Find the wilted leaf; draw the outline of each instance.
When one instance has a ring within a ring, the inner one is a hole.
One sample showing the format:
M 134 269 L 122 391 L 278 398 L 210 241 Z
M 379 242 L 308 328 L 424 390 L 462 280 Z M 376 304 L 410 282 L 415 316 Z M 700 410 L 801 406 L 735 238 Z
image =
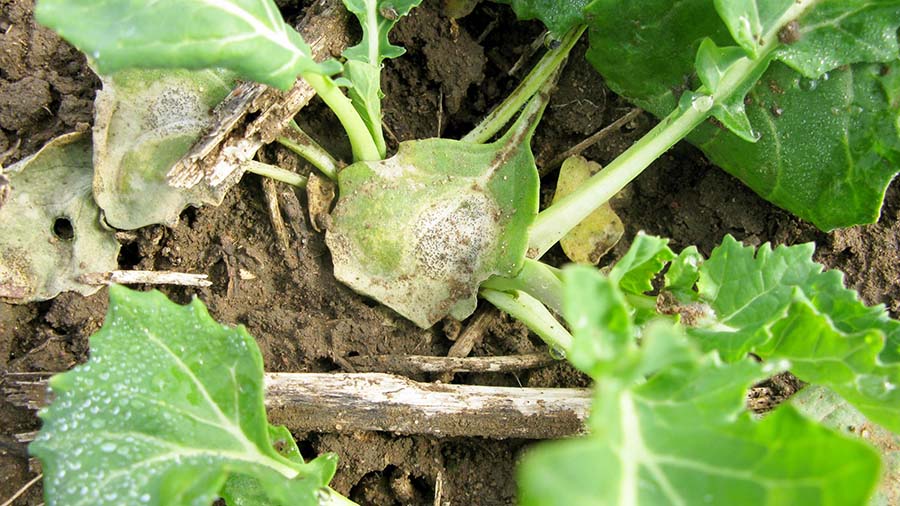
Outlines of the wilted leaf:
M 42 461 L 47 504 L 78 504 L 105 505 L 140 504 L 173 506 L 211 504 L 230 478 L 229 497 L 245 498 L 253 505 L 260 496 L 259 484 L 272 504 L 318 506 L 318 497 L 333 475 L 337 464 L 330 454 L 306 464 L 298 457 L 287 430 L 268 425 L 265 414 L 262 358 L 254 340 L 243 327 L 231 328 L 214 322 L 199 299 L 186 306 L 175 305 L 158 292 L 135 292 L 119 286 L 111 286 L 109 311 L 102 329 L 91 338 L 91 358 L 87 363 L 51 379 L 50 386 L 56 398 L 41 414 L 44 425 L 29 450 Z M 281 453 L 273 445 L 280 439 L 284 439 Z
M 63 291 L 75 291 L 89 296 L 100 288 L 96 285 L 87 285 L 78 280 L 82 274 L 116 270 L 119 247 L 113 232 L 101 226 L 100 212 L 91 195 L 91 140 L 83 134 L 70 134 L 53 140 L 36 154 L 8 168 L 6 173 L 10 180 L 11 196 L 0 209 L 0 296 L 17 303 L 51 299 Z
M 602 256 L 606 254 L 621 238 L 624 233 L 624 224 L 607 201 L 598 208 L 560 240 L 560 244 L 567 257 L 574 262 L 596 265 Z M 557 185 L 553 200 L 555 202 L 576 190 L 591 176 L 600 170 L 600 165 L 579 156 L 574 156 L 565 160 L 560 169 Z
M 109 224 L 120 229 L 133 229 L 156 223 L 174 225 L 183 209 L 189 205 L 219 204 L 227 191 L 237 180 L 213 187 L 198 185 L 191 188 L 176 188 L 167 183 L 166 174 L 199 138 L 211 119 L 211 111 L 229 92 L 233 85 L 235 75 L 221 70 L 147 70 L 135 69 L 121 71 L 111 76 L 103 77 L 103 89 L 98 92 L 95 105 L 94 148 L 94 194 Z

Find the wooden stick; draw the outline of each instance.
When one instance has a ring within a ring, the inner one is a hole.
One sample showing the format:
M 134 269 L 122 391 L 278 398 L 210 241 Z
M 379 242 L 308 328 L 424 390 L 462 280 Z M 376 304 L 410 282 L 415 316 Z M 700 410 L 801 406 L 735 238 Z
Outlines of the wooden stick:
M 476 344 L 480 342 L 489 325 L 500 315 L 499 311 L 492 306 L 485 306 L 478 309 L 463 332 L 451 347 L 448 353 L 448 357 L 455 358 L 467 357 Z M 438 378 L 442 383 L 452 383 L 454 372 L 446 372 Z
M 79 281 L 86 284 L 95 285 L 124 284 L 176 285 L 186 286 L 207 287 L 212 285 L 206 274 L 197 274 L 167 271 L 118 270 L 117 270 L 108 272 L 94 273 L 86 273 L 79 276 Z
M 267 373 L 265 377 L 266 403 L 271 423 L 285 425 L 295 431 L 337 432 L 382 431 L 404 434 L 420 434 L 444 437 L 470 437 L 542 439 L 563 437 L 583 432 L 592 396 L 590 389 L 557 388 L 543 389 L 421 383 L 399 376 L 373 373 L 352 374 L 344 373 Z M 46 382 L 23 376 L 20 381 L 15 375 L 7 375 L 4 389 L 7 399 L 14 404 L 34 409 L 46 405 Z
M 510 356 L 472 357 L 446 357 L 403 355 L 377 355 L 348 357 L 347 361 L 352 365 L 356 372 L 378 372 L 405 375 L 428 373 L 512 372 L 543 367 L 558 362 L 546 353 L 533 353 Z
M 4 502 L 0 506 L 11 506 L 15 500 L 21 496 L 26 492 L 36 483 L 44 476 L 40 473 L 23 486 L 12 496 Z

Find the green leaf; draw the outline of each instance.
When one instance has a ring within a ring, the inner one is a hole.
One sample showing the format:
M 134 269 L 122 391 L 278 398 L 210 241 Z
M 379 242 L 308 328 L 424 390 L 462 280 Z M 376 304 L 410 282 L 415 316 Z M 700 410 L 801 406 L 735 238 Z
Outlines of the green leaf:
M 118 505 L 125 503 L 159 505 L 211 504 L 229 478 L 240 474 L 258 481 L 274 504 L 318 504 L 317 493 L 325 487 L 335 468 L 333 457 L 325 455 L 306 465 L 296 458 L 283 456 L 273 446 L 273 435 L 281 439 L 287 431 L 268 425 L 263 404 L 263 372 L 261 355 L 252 337 L 242 327 L 230 328 L 214 322 L 198 299 L 183 307 L 170 302 L 160 292 L 136 292 L 117 286 L 111 286 L 109 312 L 102 328 L 91 339 L 91 357 L 88 363 L 50 379 L 55 401 L 41 413 L 43 428 L 29 450 L 42 461 L 45 477 L 44 485 L 48 504 Z
M 759 57 L 763 39 L 766 33 L 779 22 L 783 14 L 794 4 L 796 0 L 714 0 L 716 10 L 727 26 L 734 40 L 753 58 Z
M 511 5 L 518 19 L 523 20 L 538 19 L 544 23 L 551 33 L 557 36 L 561 36 L 575 26 L 585 23 L 584 8 L 589 4 L 591 0 L 496 0 L 497 2 Z
M 319 65 L 312 59 L 309 46 L 296 31 L 284 22 L 273 0 L 165 0 L 154 2 L 134 0 L 39 0 L 34 14 L 40 23 L 51 28 L 88 55 L 94 62 L 101 74 L 109 74 L 128 67 L 194 69 L 216 67 L 234 70 L 246 78 L 287 90 L 301 73 L 329 74 L 337 70 L 333 64 Z
M 640 295 L 653 289 L 652 282 L 656 276 L 675 255 L 668 246 L 668 240 L 657 237 L 639 233 L 626 254 L 611 268 L 609 275 L 610 279 L 615 283 L 626 293 Z
M 343 0 L 345 7 L 357 17 L 363 32 L 361 42 L 357 45 L 347 49 L 342 53 L 348 61 L 344 64 L 343 77 L 349 81 L 348 94 L 355 108 L 362 117 L 378 147 L 381 157 L 385 157 L 386 149 L 382 128 L 381 99 L 383 95 L 380 86 L 380 73 L 384 59 L 400 57 L 406 49 L 391 44 L 388 36 L 398 19 L 408 14 L 412 9 L 420 4 L 422 0 Z
M 231 91 L 235 78 L 233 73 L 221 70 L 131 69 L 117 72 L 110 76 L 102 76 L 103 89 L 96 94 L 94 118 L 94 196 L 109 224 L 120 229 L 134 229 L 157 223 L 174 225 L 186 206 L 207 204 L 218 205 L 231 185 L 224 183 L 213 188 L 206 185 L 198 185 L 191 188 L 176 188 L 169 184 L 166 177 L 172 167 L 202 135 L 212 119 L 211 111 Z
M 381 104 L 382 92 L 380 86 L 380 66 L 373 65 L 366 62 L 355 60 L 348 60 L 344 65 L 343 78 L 348 80 L 347 93 L 354 107 L 359 114 L 376 143 L 380 154 L 383 158 L 386 152 L 383 134 Z
M 665 275 L 665 290 L 675 295 L 680 302 L 685 303 L 695 302 L 698 297 L 695 290 L 695 286 L 699 278 L 699 269 L 705 258 L 699 252 L 696 246 L 691 246 L 681 251 L 678 255 L 671 263 Z
M 543 102 L 533 101 L 509 131 L 495 143 L 479 144 L 443 139 L 428 139 L 401 143 L 395 157 L 381 161 L 356 163 L 341 171 L 338 178 L 340 197 L 332 215 L 333 223 L 327 230 L 326 241 L 332 254 L 336 277 L 355 290 L 378 300 L 423 328 L 429 327 L 448 314 L 461 320 L 474 312 L 479 284 L 493 275 L 513 277 L 522 269 L 528 240 L 528 228 L 537 214 L 539 180 L 530 146 L 531 135 L 543 109 Z
M 806 416 L 834 430 L 840 431 L 848 436 L 863 439 L 870 443 L 882 455 L 883 471 L 879 487 L 868 506 L 891 506 L 896 504 L 900 489 L 896 488 L 900 480 L 900 435 L 894 434 L 871 422 L 851 405 L 832 391 L 824 387 L 812 385 L 791 396 L 790 403 Z
M 55 138 L 34 155 L 7 168 L 5 174 L 9 179 L 11 190 L 8 201 L 0 207 L 0 298 L 7 302 L 20 303 L 51 299 L 64 291 L 74 291 L 87 296 L 101 289 L 99 284 L 86 282 L 81 276 L 116 270 L 120 246 L 113 231 L 100 223 L 100 211 L 91 195 L 92 165 L 91 140 L 85 135 L 76 133 Z
M 623 296 L 614 283 L 589 268 L 577 267 L 565 271 L 567 317 L 574 336 L 572 359 L 579 341 L 590 341 L 606 352 L 595 363 L 607 365 L 590 371 L 597 384 L 590 421 L 591 434 L 583 438 L 539 445 L 527 454 L 519 470 L 520 501 L 522 505 L 639 504 L 643 506 L 681 504 L 780 504 L 864 504 L 878 477 L 878 457 L 866 445 L 845 438 L 806 419 L 789 407 L 777 410 L 758 423 L 744 409 L 745 390 L 766 373 L 760 365 L 748 359 L 731 364 L 722 363 L 714 354 L 702 356 L 693 350 L 681 327 L 658 321 L 643 328 L 640 348 Z
M 895 0 L 825 0 L 791 27 L 790 40 L 778 49 L 778 59 L 810 79 L 818 79 L 825 73 L 848 64 L 896 61 L 900 55 L 900 37 L 896 34 L 900 23 L 900 4 Z
M 715 312 L 715 318 L 689 331 L 705 349 L 717 349 L 728 360 L 738 359 L 750 352 L 773 362 L 787 361 L 791 371 L 804 381 L 826 385 L 838 392 L 874 421 L 900 433 L 900 362 L 896 345 L 900 340 L 900 322 L 890 319 L 882 306 L 868 307 L 860 302 L 856 293 L 843 287 L 843 275 L 836 271 L 823 272 L 823 267 L 812 260 L 813 244 L 771 249 L 767 243 L 757 250 L 742 246 L 729 235 L 701 267 L 698 288 L 699 298 Z
M 772 20 L 793 1 L 759 2 L 758 14 L 752 14 L 756 1 L 717 2 L 724 20 L 711 8 L 714 0 L 687 0 L 674 4 L 665 0 L 630 2 L 596 0 L 587 9 L 591 22 L 591 45 L 587 56 L 613 90 L 661 117 L 674 110 L 682 93 L 700 84 L 694 76 L 697 50 L 702 40 L 709 38 L 720 48 L 743 42 L 744 49 L 752 49 L 754 34 L 779 29 L 784 43 L 771 54 L 776 60 L 751 90 L 739 90 L 713 111 L 719 122 L 739 133 L 739 137 L 712 123 L 704 125 L 688 137 L 716 163 L 772 202 L 812 222 L 824 230 L 876 220 L 887 186 L 900 166 L 900 118 L 891 75 L 899 72 L 897 31 L 900 26 L 900 8 L 896 1 L 828 0 L 812 3 L 802 16 L 779 28 Z M 709 77 L 709 69 L 700 68 L 700 75 Z M 745 12 L 747 23 L 741 22 L 739 12 Z M 757 144 L 746 143 L 760 134 Z
M 387 58 L 395 58 L 401 56 L 406 51 L 402 47 L 391 44 L 388 35 L 398 19 L 408 14 L 412 9 L 420 4 L 422 0 L 343 0 L 345 7 L 357 16 L 363 32 L 362 41 L 357 45 L 347 49 L 343 53 L 346 58 L 371 64 L 380 69 L 383 60 Z
M 705 125 L 689 137 L 712 161 L 740 179 L 766 199 L 812 222 L 824 230 L 877 220 L 887 186 L 900 168 L 900 109 L 889 103 L 884 92 L 885 80 L 884 72 L 900 72 L 900 62 L 889 65 L 863 64 L 829 72 L 828 78 L 811 81 L 800 77 L 781 63 L 773 63 L 759 85 L 747 96 L 747 115 L 761 137 L 755 146 L 711 125 Z
M 607 368 L 615 366 L 628 368 L 633 366 L 628 357 L 629 353 L 633 351 L 635 330 L 624 295 L 609 278 L 596 275 L 596 270 L 586 266 L 570 266 L 563 270 L 563 313 L 573 336 L 573 344 L 567 355 L 567 359 L 577 368 L 595 378 L 600 377 Z

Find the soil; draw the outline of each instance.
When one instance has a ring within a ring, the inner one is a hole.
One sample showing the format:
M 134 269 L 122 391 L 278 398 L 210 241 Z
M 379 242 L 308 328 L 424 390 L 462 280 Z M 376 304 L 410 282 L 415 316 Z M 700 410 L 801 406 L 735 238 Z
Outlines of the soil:
M 446 355 L 460 326 L 451 322 L 424 331 L 371 300 L 359 296 L 335 281 L 323 236 L 308 223 L 304 194 L 282 185 L 279 198 L 292 230 L 290 251 L 280 251 L 265 206 L 259 177 L 249 175 L 230 192 L 221 206 L 186 210 L 176 227 L 153 226 L 120 236 L 123 246 L 119 266 L 124 269 L 167 269 L 208 274 L 214 285 L 206 289 L 161 288 L 179 303 L 199 295 L 219 322 L 245 325 L 260 345 L 267 371 L 335 371 L 349 356 L 376 354 Z M 859 290 L 867 304 L 885 303 L 895 316 L 900 310 L 900 185 L 892 185 L 879 223 L 825 234 L 762 200 L 732 177 L 710 165 L 693 147 L 680 143 L 637 179 L 615 205 L 626 227 L 625 239 L 600 261 L 607 264 L 624 253 L 637 230 L 672 238 L 675 250 L 695 243 L 706 254 L 728 233 L 749 244 L 817 242 L 817 260 L 845 272 L 848 285 Z M 434 136 L 457 137 L 466 132 L 514 87 L 523 72 L 510 75 L 510 70 L 542 30 L 534 23 L 517 23 L 505 6 L 484 2 L 457 23 L 445 17 L 437 0 L 428 0 L 400 23 L 392 37 L 409 52 L 386 65 L 384 111 L 390 142 Z M 502 505 L 515 503 L 514 464 L 530 442 L 518 440 L 441 439 L 374 433 L 297 433 L 303 454 L 334 451 L 341 459 L 333 487 L 364 505 L 432 504 L 436 489 L 441 489 L 442 504 Z M 88 129 L 92 120 L 92 100 L 99 83 L 78 52 L 32 20 L 33 0 L 0 0 L 0 163 L 8 165 L 36 151 L 50 138 L 71 131 Z M 0 304 L 0 367 L 5 372 L 61 371 L 87 359 L 87 339 L 102 323 L 108 293 L 104 289 L 89 298 L 66 293 L 50 301 L 25 305 Z M 583 45 L 575 50 L 533 144 L 538 162 L 546 161 L 627 112 L 631 106 L 610 92 L 582 58 Z M 35 413 L 10 405 L 4 397 L 0 402 L 0 499 L 7 498 L 35 475 L 24 448 L 12 435 L 38 429 Z M 516 386 L 585 386 L 586 379 L 561 362 L 551 367 L 514 375 L 457 375 L 457 382 Z M 544 347 L 520 325 L 501 316 L 471 354 L 488 355 L 534 352 Z M 613 159 L 655 123 L 649 115 L 644 115 L 584 154 L 603 164 Z M 315 131 L 337 127 L 325 108 L 314 103 L 301 112 L 301 121 Z M 39 484 L 28 491 L 17 504 L 37 505 L 43 501 Z M 291 16 L 301 14 L 304 2 L 278 2 Z M 330 138 L 319 139 L 332 150 L 347 154 L 347 146 Z M 541 197 L 549 201 L 556 178 L 547 175 Z M 287 154 L 270 148 L 269 156 L 282 160 Z M 562 260 L 560 251 L 550 251 L 551 259 Z

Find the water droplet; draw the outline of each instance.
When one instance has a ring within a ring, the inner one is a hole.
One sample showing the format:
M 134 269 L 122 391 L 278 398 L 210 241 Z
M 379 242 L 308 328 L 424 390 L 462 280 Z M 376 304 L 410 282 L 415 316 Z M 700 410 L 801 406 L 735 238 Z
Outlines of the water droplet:
M 799 81 L 798 85 L 801 90 L 808 91 L 812 91 L 816 89 L 818 85 L 818 81 L 813 79 L 801 78 Z
M 562 360 L 566 359 L 566 352 L 562 348 L 555 346 L 549 346 L 549 353 L 552 358 L 556 360 Z
M 691 101 L 691 107 L 695 110 L 699 112 L 705 112 L 711 109 L 714 104 L 714 101 L 712 97 L 707 95 L 700 95 L 695 97 Z
M 113 452 L 117 448 L 116 444 L 109 442 L 105 443 L 100 446 L 101 451 L 108 453 Z

